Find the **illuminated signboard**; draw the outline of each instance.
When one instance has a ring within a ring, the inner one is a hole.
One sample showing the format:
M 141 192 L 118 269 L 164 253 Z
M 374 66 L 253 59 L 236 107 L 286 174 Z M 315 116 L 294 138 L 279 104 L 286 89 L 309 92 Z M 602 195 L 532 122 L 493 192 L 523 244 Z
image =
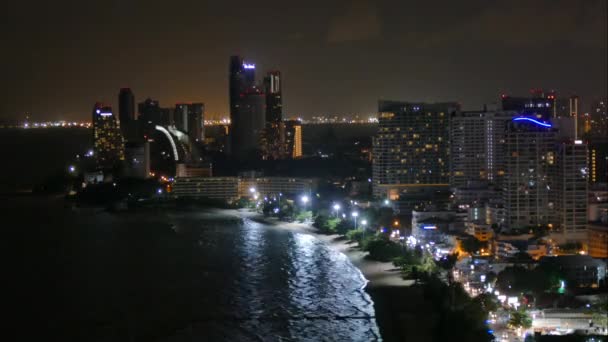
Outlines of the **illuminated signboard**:
M 434 230 L 438 228 L 434 225 L 428 225 L 421 227 L 425 230 Z
M 103 116 L 110 116 L 113 114 L 110 112 L 101 112 L 100 115 Z
M 246 69 L 255 69 L 255 64 L 251 64 L 243 63 L 243 68 Z

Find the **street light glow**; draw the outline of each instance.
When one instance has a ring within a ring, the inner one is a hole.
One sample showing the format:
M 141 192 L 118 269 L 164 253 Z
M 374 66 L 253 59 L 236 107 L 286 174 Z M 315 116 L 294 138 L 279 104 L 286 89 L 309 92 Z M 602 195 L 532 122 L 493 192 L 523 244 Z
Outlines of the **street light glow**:
M 257 190 L 253 187 L 252 187 L 249 189 L 250 193 L 255 193 L 256 191 Z
M 333 209 L 337 211 L 338 210 L 340 209 L 340 205 L 338 204 L 334 204 L 333 207 Z
M 363 226 L 367 225 L 367 220 L 363 219 L 361 222 L 361 223 Z
M 308 203 L 309 199 L 308 196 L 305 195 L 301 197 L 301 201 L 305 204 Z
M 358 217 L 358 212 L 354 211 L 356 212 L 353 212 L 351 213 L 352 217 L 356 217 L 354 218 Z

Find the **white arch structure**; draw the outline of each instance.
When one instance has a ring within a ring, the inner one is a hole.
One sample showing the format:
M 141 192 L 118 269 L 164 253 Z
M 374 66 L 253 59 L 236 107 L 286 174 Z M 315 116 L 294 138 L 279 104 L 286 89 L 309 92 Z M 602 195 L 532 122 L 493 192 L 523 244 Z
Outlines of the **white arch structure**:
M 171 145 L 174 155 L 175 162 L 176 161 L 180 160 L 179 159 L 177 148 L 175 142 L 173 138 L 167 129 L 161 126 L 157 125 L 156 124 L 155 129 L 163 133 L 168 139 Z

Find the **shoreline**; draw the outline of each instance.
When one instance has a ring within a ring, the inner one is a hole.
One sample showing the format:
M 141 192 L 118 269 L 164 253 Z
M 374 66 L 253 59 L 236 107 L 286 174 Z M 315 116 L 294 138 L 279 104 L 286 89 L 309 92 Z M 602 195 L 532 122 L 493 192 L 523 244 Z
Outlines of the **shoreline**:
M 367 281 L 364 289 L 373 301 L 376 323 L 383 341 L 426 341 L 431 340 L 433 327 L 429 319 L 421 319 L 421 317 L 433 317 L 433 313 L 429 309 L 421 287 L 414 286 L 414 280 L 404 280 L 399 271 L 391 262 L 381 262 L 365 258 L 368 253 L 358 249 L 357 245 L 338 235 L 326 235 L 318 233 L 316 229 L 309 224 L 293 222 L 284 222 L 273 219 L 268 219 L 257 213 L 248 211 L 248 209 L 217 209 L 228 215 L 257 222 L 298 232 L 309 234 L 322 241 L 330 248 L 345 255 Z
M 261 223 L 273 226 L 279 226 L 283 228 L 309 234 L 324 242 L 332 249 L 347 256 L 351 262 L 363 275 L 368 282 L 366 289 L 374 289 L 378 287 L 408 287 L 414 284 L 414 280 L 406 280 L 401 277 L 400 270 L 393 265 L 392 262 L 382 262 L 369 259 L 366 257 L 368 253 L 359 249 L 356 243 L 352 242 L 337 234 L 329 235 L 318 233 L 316 229 L 309 224 L 305 223 L 291 222 L 284 222 L 273 219 L 269 219 L 260 214 L 243 210 L 229 209 L 224 209 L 229 213 L 242 218 L 246 218 Z

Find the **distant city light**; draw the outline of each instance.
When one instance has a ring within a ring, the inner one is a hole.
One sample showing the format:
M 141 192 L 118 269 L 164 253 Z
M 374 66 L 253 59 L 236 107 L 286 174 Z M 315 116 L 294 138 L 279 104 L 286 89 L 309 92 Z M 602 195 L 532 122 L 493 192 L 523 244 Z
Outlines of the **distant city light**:
M 68 169 L 69 169 L 69 172 L 74 173 L 76 169 L 75 166 L 71 165 L 70 165 Z

